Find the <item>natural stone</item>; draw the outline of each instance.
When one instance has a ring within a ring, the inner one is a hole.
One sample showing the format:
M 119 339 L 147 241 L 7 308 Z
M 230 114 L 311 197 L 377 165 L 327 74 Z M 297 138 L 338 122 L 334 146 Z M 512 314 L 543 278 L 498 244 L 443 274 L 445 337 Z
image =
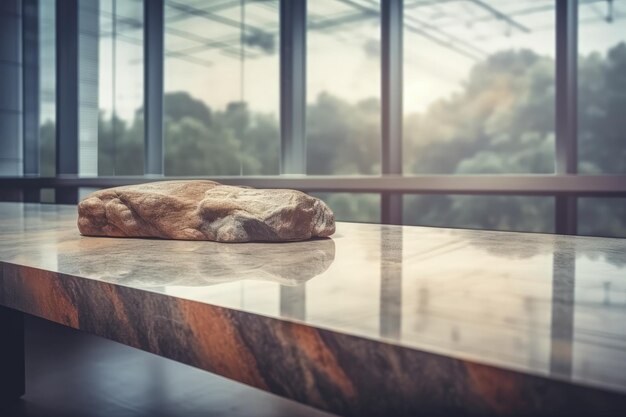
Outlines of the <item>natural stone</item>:
M 208 240 L 222 242 L 273 241 L 294 241 L 331 236 L 335 232 L 334 215 L 323 201 L 298 191 L 279 189 L 256 189 L 245 187 L 223 185 L 212 181 L 166 181 L 105 189 L 93 193 L 79 203 L 78 227 L 82 235 L 121 237 L 150 237 L 186 240 Z

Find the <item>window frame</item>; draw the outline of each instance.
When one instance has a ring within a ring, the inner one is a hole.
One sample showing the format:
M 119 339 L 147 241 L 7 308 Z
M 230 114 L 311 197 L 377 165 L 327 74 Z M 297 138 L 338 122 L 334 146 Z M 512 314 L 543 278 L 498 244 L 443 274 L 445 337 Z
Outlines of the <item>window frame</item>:
M 551 196 L 555 198 L 555 234 L 577 234 L 577 197 L 585 196 L 626 197 L 626 175 L 578 176 L 577 171 L 577 142 L 578 0 L 555 0 L 556 22 L 556 130 L 555 175 L 402 175 L 402 67 L 403 63 L 402 48 L 404 21 L 402 0 L 381 0 L 381 87 L 382 107 L 381 158 L 382 172 L 380 176 L 306 176 L 306 56 L 307 0 L 280 0 L 280 58 L 281 78 L 280 105 L 281 151 L 280 176 L 209 177 L 224 183 L 270 188 L 283 187 L 311 191 L 338 192 L 372 192 L 381 194 L 381 224 L 402 224 L 402 194 L 447 194 Z M 74 125 L 59 123 L 76 117 L 77 103 L 67 99 L 78 89 L 77 80 L 66 67 L 73 70 L 78 59 L 78 49 L 69 37 L 78 36 L 78 30 L 67 31 L 77 27 L 78 13 L 67 9 L 78 6 L 75 1 L 57 3 L 57 38 L 57 45 L 63 43 L 62 53 L 71 59 L 57 59 L 57 64 L 65 67 L 57 69 L 58 92 L 64 91 L 57 99 L 57 176 L 53 178 L 1 178 L 1 188 L 24 188 L 32 196 L 38 189 L 50 187 L 57 189 L 57 202 L 75 203 L 78 187 L 108 187 L 163 179 L 163 68 L 164 0 L 144 1 L 144 58 L 150 63 L 144 66 L 145 136 L 145 175 L 140 177 L 107 177 L 87 178 L 78 176 L 78 142 Z M 25 159 L 33 160 L 36 147 L 25 146 Z M 24 175 L 32 175 L 39 170 L 31 164 Z

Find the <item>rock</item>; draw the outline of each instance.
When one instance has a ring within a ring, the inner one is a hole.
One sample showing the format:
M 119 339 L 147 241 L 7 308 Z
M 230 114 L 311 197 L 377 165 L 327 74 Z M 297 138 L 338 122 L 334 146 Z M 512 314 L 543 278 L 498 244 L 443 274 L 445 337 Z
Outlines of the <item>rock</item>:
M 318 199 L 294 190 L 255 189 L 246 187 L 228 186 L 211 181 L 165 181 L 106 189 L 95 192 L 79 203 L 78 227 L 82 235 L 121 237 L 151 237 L 186 240 L 207 240 L 223 242 L 273 241 L 294 241 L 331 236 L 335 232 L 334 215 L 325 203 Z

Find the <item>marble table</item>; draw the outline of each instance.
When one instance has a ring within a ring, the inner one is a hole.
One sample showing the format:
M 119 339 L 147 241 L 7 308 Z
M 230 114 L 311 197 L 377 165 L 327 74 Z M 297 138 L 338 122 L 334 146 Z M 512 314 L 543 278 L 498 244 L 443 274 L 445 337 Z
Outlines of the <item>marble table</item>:
M 163 356 L 339 415 L 405 415 L 620 414 L 626 407 L 626 240 L 533 234 L 339 223 L 332 239 L 277 244 L 257 243 L 242 244 L 82 237 L 77 233 L 75 207 L 33 204 L 0 203 L 0 328 L 2 332 L 0 363 L 0 401 L 15 399 L 24 392 L 23 360 L 23 314 L 29 314 Z

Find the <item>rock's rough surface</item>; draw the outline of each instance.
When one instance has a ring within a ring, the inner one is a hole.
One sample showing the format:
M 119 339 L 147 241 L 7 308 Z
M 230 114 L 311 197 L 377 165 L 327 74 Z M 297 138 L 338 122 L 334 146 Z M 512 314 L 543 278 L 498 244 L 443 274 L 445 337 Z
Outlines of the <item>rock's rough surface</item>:
M 334 215 L 325 203 L 318 199 L 295 190 L 273 190 L 221 185 L 214 181 L 165 181 L 106 189 L 95 192 L 79 203 L 78 227 L 82 235 L 122 237 L 152 237 L 187 240 L 207 240 L 223 242 L 273 241 L 292 241 L 331 236 L 335 232 Z

